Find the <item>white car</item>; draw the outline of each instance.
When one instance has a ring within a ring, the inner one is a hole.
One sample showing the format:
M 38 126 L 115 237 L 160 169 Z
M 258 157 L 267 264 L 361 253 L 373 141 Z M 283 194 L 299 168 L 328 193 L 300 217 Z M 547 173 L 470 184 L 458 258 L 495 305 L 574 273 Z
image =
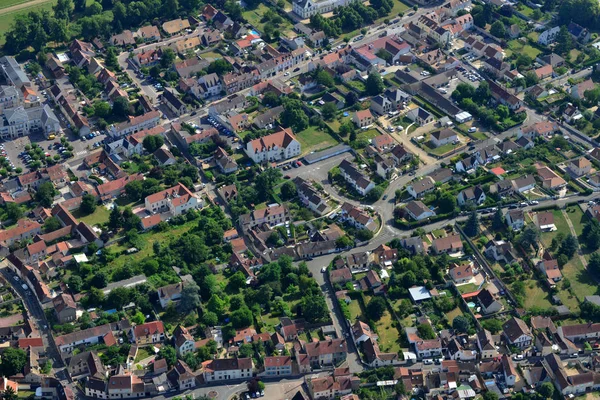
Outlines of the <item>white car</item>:
M 324 273 L 327 271 L 327 266 L 326 268 L 325 266 L 321 268 L 321 272 Z
M 518 354 L 513 357 L 513 358 L 515 361 L 519 361 L 524 359 L 524 356 L 522 354 Z
M 289 72 L 285 72 L 284 75 L 284 76 L 288 76 L 291 74 Z

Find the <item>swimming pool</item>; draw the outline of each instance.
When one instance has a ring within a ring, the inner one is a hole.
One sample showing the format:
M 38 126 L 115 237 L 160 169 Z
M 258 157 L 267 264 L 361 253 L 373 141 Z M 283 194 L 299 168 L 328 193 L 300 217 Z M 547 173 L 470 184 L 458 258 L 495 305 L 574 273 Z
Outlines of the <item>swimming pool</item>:
M 476 304 L 472 302 L 468 302 L 470 303 L 467 303 L 467 306 L 470 308 L 475 308 Z
M 257 36 L 260 36 L 260 34 L 254 30 L 250 30 L 249 33 L 249 34 Z

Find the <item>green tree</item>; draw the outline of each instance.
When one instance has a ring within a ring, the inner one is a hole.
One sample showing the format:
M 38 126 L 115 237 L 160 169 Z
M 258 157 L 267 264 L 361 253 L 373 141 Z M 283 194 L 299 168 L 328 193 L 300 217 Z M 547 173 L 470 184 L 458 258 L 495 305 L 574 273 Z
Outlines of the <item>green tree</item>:
M 252 324 L 253 320 L 253 316 L 251 311 L 246 305 L 236 310 L 231 313 L 231 322 L 234 328 L 239 329 L 246 328 Z
M 297 192 L 295 183 L 294 182 L 288 180 L 288 181 L 284 182 L 280 189 L 281 193 L 280 195 L 283 200 L 290 200 L 296 197 Z
M 56 191 L 52 183 L 50 182 L 45 182 L 40 185 L 35 193 L 35 198 L 38 203 L 42 206 L 47 208 L 51 206 L 53 202 Z
M 588 267 L 594 274 L 599 275 L 600 275 L 600 253 L 596 252 L 595 252 L 591 254 L 590 259 L 588 263 Z
M 6 203 L 5 207 L 6 211 L 6 215 L 9 220 L 15 221 L 15 222 L 23 217 L 23 209 L 16 203 Z
M 118 97 L 118 98 L 114 100 L 112 108 L 112 113 L 117 116 L 123 118 L 127 117 L 130 113 L 130 106 L 129 102 L 126 97 Z
M 320 68 L 316 74 L 316 80 L 318 84 L 328 87 L 332 88 L 335 84 L 335 82 L 332 76 L 326 71 Z
M 498 207 L 494 215 L 492 223 L 492 228 L 496 231 L 503 229 L 504 225 L 504 218 L 502 214 L 502 208 Z
M 366 91 L 368 95 L 375 96 L 382 93 L 385 89 L 385 86 L 383 80 L 378 72 L 371 72 L 368 77 L 366 81 Z
M 573 47 L 573 44 L 571 36 L 568 30 L 566 25 L 562 25 L 556 38 L 555 52 L 561 55 L 565 55 L 571 51 Z
M 154 153 L 157 150 L 164 145 L 164 140 L 162 136 L 158 135 L 149 135 L 151 136 L 146 136 L 143 141 L 143 145 L 144 149 L 150 153 Z
M 205 325 L 211 327 L 217 325 L 219 321 L 218 317 L 216 313 L 210 311 L 206 311 L 203 315 L 202 320 Z
M 554 385 L 550 382 L 545 382 L 538 388 L 538 392 L 542 397 L 547 399 L 552 398 L 553 398 L 554 394 Z
M 470 214 L 468 219 L 465 224 L 464 230 L 466 234 L 470 237 L 475 237 L 479 232 L 479 226 L 478 215 L 476 210 L 473 210 Z
M 167 344 L 163 344 L 159 350 L 156 357 L 158 359 L 165 359 L 167 363 L 169 368 L 171 368 L 177 361 L 177 354 L 176 349 L 172 346 Z
M 18 396 L 14 389 L 10 386 L 9 387 L 8 385 L 2 394 L 2 399 L 5 400 L 17 400 Z M 46 364 L 50 364 L 50 370 L 46 371 L 45 365 L 41 373 L 48 374 L 52 371 L 51 370 L 52 365 L 50 360 L 48 360 Z
M 1 364 L 0 364 L 2 372 L 4 376 L 10 376 L 15 375 L 22 372 L 27 362 L 27 354 L 24 350 L 17 348 L 10 348 L 6 348 L 2 354 Z
M 483 400 L 498 400 L 499 398 L 497 394 L 496 393 L 489 390 L 487 390 L 483 395 Z
M 207 307 L 209 311 L 213 312 L 218 315 L 222 315 L 224 313 L 225 309 L 225 303 L 217 294 L 213 294 L 210 298 L 208 304 L 207 302 Z
M 199 287 L 194 283 L 186 283 L 183 288 L 181 292 L 181 298 L 178 305 L 178 311 L 183 314 L 187 314 L 196 310 L 200 307 L 201 301 L 199 291 Z
M 497 20 L 491 25 L 490 29 L 490 33 L 495 36 L 499 38 L 504 38 L 506 35 L 506 29 L 503 22 L 499 20 Z
M 73 0 L 58 0 L 54 7 L 53 6 L 54 15 L 56 18 L 65 20 L 70 21 L 73 14 L 74 9 L 74 5 Z
M 329 309 L 325 300 L 322 294 L 320 295 L 309 295 L 302 298 L 302 307 L 304 316 L 308 322 L 314 323 L 327 321 L 329 318 Z
M 457 331 L 463 333 L 467 333 L 470 327 L 470 323 L 469 319 L 462 315 L 457 315 L 454 319 L 452 323 L 452 327 Z
M 441 191 L 439 195 L 437 200 L 437 204 L 439 209 L 439 214 L 446 214 L 454 212 L 456 207 L 456 197 L 451 193 L 447 191 Z
M 84 215 L 88 215 L 93 213 L 96 209 L 97 203 L 96 199 L 93 195 L 89 194 L 86 194 L 82 196 L 82 202 L 81 200 L 80 210 Z
M 418 325 L 417 330 L 419 337 L 424 340 L 429 340 L 433 339 L 437 336 L 430 325 L 426 323 L 422 324 Z
M 336 115 L 338 110 L 336 105 L 332 102 L 329 102 L 324 104 L 321 110 L 322 115 L 323 119 L 327 121 L 331 121 Z
M 71 275 L 69 278 L 68 282 L 68 286 L 70 290 L 74 293 L 79 293 L 81 290 L 83 285 L 83 281 L 81 277 L 76 275 Z
M 175 53 L 174 52 L 171 48 L 163 48 L 162 53 L 160 59 L 160 64 L 162 68 L 166 69 L 171 68 L 172 65 L 176 57 Z
M 233 71 L 233 66 L 228 62 L 225 59 L 219 58 L 214 61 L 210 63 L 206 70 L 207 74 L 214 73 L 215 73 L 220 76 L 232 71 Z
M 371 298 L 371 299 L 367 305 L 367 311 L 368 315 L 372 320 L 376 321 L 380 320 L 383 316 L 386 310 L 386 304 L 383 298 L 378 296 L 376 296 Z
M 112 229 L 117 229 L 121 227 L 123 223 L 122 215 L 119 209 L 116 205 L 113 205 L 113 206 L 109 215 L 109 219 L 108 226 Z
M 570 234 L 565 237 L 559 248 L 559 253 L 566 255 L 569 259 L 573 257 L 573 256 L 577 251 L 579 246 L 577 239 L 572 235 Z
M 597 219 L 592 218 L 585 223 L 581 237 L 582 237 L 584 242 L 586 246 L 589 250 L 594 251 L 600 248 L 600 224 Z

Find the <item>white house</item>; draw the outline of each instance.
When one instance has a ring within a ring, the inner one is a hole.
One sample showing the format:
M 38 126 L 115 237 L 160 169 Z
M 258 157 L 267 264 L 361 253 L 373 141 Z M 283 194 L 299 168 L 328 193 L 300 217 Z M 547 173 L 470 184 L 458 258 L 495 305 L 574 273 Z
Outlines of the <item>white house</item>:
M 465 189 L 459 193 L 457 200 L 459 205 L 463 206 L 468 203 L 471 203 L 476 205 L 480 205 L 486 200 L 486 196 L 481 186 L 477 185 L 477 186 Z
M 544 46 L 546 46 L 556 41 L 557 36 L 560 31 L 560 26 L 556 26 L 556 27 L 551 28 L 541 33 L 538 38 L 538 43 Z
M 270 161 L 276 161 L 283 160 L 295 157 L 301 155 L 301 145 L 295 137 L 290 129 L 284 129 L 280 128 L 278 132 L 253 140 L 247 143 L 246 150 L 247 155 L 256 163 L 260 163 Z
M 254 365 L 251 358 L 234 358 L 230 359 L 219 359 L 207 361 L 202 364 L 202 370 L 205 382 L 228 381 L 232 380 L 245 379 L 252 377 Z
M 443 129 L 443 130 L 435 132 L 431 134 L 431 142 L 435 147 L 439 147 L 446 144 L 454 143 L 458 141 L 458 136 L 456 132 L 451 129 Z
M 175 216 L 179 215 L 191 209 L 194 209 L 202 207 L 202 201 L 184 185 L 180 183 L 173 187 L 151 195 L 146 197 L 145 202 L 145 207 L 148 212 L 155 213 L 169 212 Z
M 533 337 L 529 328 L 524 321 L 516 317 L 512 317 L 512 318 L 503 324 L 503 335 L 509 345 L 521 348 L 526 348 L 532 345 Z
M 347 5 L 352 1 L 349 0 L 295 0 L 293 3 L 293 12 L 299 16 L 303 19 L 307 19 L 316 14 L 321 14 L 333 11 L 336 8 Z
M 346 160 L 343 160 L 339 166 L 340 171 L 345 180 L 352 185 L 357 192 L 363 196 L 367 194 L 375 187 L 375 183 L 359 171 L 353 164 Z

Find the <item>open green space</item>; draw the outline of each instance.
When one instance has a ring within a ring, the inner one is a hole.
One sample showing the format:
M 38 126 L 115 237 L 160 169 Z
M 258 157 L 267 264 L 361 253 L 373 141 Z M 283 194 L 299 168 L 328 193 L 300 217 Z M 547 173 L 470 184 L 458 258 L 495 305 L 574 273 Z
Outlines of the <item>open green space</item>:
M 361 317 L 362 313 L 362 310 L 358 301 L 357 300 L 353 300 L 349 303 L 348 307 L 351 315 L 351 322 L 355 321 L 356 319 Z
M 435 148 L 431 142 L 424 142 L 424 146 L 426 151 L 432 154 L 434 154 L 440 156 L 445 154 L 453 150 L 457 147 L 461 145 L 462 144 L 455 145 L 451 143 L 450 143 L 436 147 Z
M 563 267 L 562 272 L 563 276 L 569 280 L 571 284 L 571 290 L 574 295 L 579 301 L 583 301 L 586 295 L 596 294 L 597 290 L 596 282 L 594 279 L 584 267 L 579 257 L 576 255 Z M 568 307 L 570 305 L 563 300 Z M 577 311 L 572 308 L 571 311 Z
M 515 39 L 508 42 L 508 48 L 506 51 L 506 56 L 508 57 L 514 54 L 524 54 L 534 59 L 541 53 L 541 51 L 527 44 L 524 44 L 520 41 Z
M 582 233 L 584 225 L 586 221 L 585 215 L 581 209 L 578 205 L 567 207 L 566 211 L 567 215 L 571 222 L 575 231 L 577 236 L 580 236 Z
M 73 212 L 73 216 L 79 220 L 85 222 L 91 226 L 104 224 L 109 221 L 110 212 L 107 208 L 102 205 L 101 206 L 97 206 L 95 211 L 91 214 L 84 216 L 81 215 L 78 209 Z
M 52 7 L 56 2 L 58 0 L 50 0 L 43 3 L 39 3 L 35 5 L 27 6 L 11 12 L 3 13 L 0 10 L 0 44 L 3 44 L 5 42 L 4 33 L 8 31 L 15 17 L 20 14 L 26 14 L 32 11 L 50 11 Z M 0 7 L 3 8 L 4 4 L 6 0 L 2 0 Z
M 548 292 L 542 287 L 542 283 L 536 280 L 530 279 L 525 281 L 524 280 L 525 288 L 525 301 L 524 305 L 525 309 L 529 309 L 534 307 L 538 307 L 544 309 L 549 309 L 552 305 L 549 300 L 550 296 Z
M 338 142 L 328 133 L 322 130 L 315 126 L 311 126 L 306 129 L 300 132 L 296 133 L 296 137 L 302 146 L 302 151 L 304 155 L 313 151 L 324 149 L 338 144 Z
M 387 16 L 380 18 L 376 21 L 376 24 L 381 22 L 385 20 L 386 19 L 392 20 L 400 14 L 398 13 L 405 13 L 409 8 L 409 6 L 402 2 L 398 0 L 393 0 L 393 7 L 389 14 Z
M 26 3 L 33 1 L 34 0 L 2 0 L 0 3 L 0 10 L 17 5 L 23 4 Z
M 479 288 L 476 284 L 470 283 L 466 284 L 457 286 L 457 290 L 458 289 L 460 294 L 463 295 L 461 294 L 471 293 L 477 291 Z
M 541 235 L 541 240 L 545 247 L 549 247 L 551 243 L 553 238 L 557 236 L 559 233 L 568 234 L 569 228 L 567 222 L 562 214 L 561 210 L 554 210 L 552 211 L 554 218 L 554 223 L 557 229 L 552 232 L 543 232 Z
M 269 9 L 265 4 L 261 3 L 255 9 L 245 11 L 242 13 L 244 18 L 252 25 L 261 32 L 264 32 L 264 26 L 267 21 L 263 21 L 263 17 Z M 278 25 L 279 32 L 284 32 L 287 30 L 292 29 L 292 24 L 286 19 L 282 19 L 282 23 Z
M 362 131 L 357 135 L 357 140 L 363 138 L 367 139 L 369 140 L 381 135 L 381 133 L 376 129 L 370 129 Z
M 376 324 L 377 333 L 379 337 L 378 342 L 381 350 L 385 352 L 398 353 L 401 349 L 398 329 L 393 326 L 393 321 L 392 317 L 387 310 L 383 316 Z
M 144 347 L 139 347 L 134 362 L 139 362 L 145 359 L 154 355 L 154 353 L 150 351 L 150 348 Z

